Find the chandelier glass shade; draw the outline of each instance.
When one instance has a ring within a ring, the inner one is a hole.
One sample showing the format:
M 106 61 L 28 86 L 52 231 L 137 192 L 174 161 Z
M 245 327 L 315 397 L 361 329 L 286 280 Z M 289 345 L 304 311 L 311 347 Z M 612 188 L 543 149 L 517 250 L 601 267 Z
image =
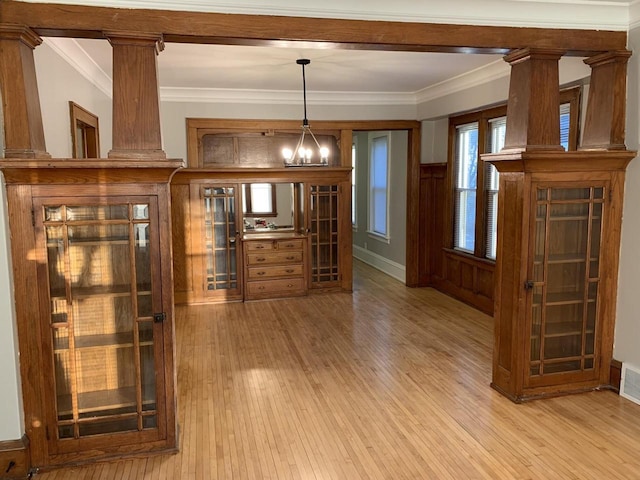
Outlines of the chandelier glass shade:
M 328 165 L 329 148 L 325 146 L 321 146 L 316 137 L 311 130 L 307 116 L 306 87 L 305 66 L 310 64 L 310 59 L 299 59 L 295 62 L 302 67 L 304 115 L 301 134 L 297 143 L 294 148 L 285 147 L 282 151 L 285 166 L 324 165 Z M 305 138 L 313 140 L 305 143 Z

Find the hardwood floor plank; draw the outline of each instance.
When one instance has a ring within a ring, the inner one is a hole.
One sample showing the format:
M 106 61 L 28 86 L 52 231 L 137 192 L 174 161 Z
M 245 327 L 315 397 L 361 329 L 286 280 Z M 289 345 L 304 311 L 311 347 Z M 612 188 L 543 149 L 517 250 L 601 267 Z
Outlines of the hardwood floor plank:
M 493 331 L 491 318 L 432 289 L 411 289 L 367 266 L 356 262 L 353 294 L 335 293 L 281 300 L 181 307 L 176 310 L 179 439 L 181 451 L 174 455 L 161 455 L 57 470 L 37 475 L 44 480 L 69 479 L 199 479 L 302 479 L 306 480 L 413 479 L 581 479 L 632 479 L 640 476 L 640 407 L 608 391 L 548 399 L 517 406 L 490 388 Z

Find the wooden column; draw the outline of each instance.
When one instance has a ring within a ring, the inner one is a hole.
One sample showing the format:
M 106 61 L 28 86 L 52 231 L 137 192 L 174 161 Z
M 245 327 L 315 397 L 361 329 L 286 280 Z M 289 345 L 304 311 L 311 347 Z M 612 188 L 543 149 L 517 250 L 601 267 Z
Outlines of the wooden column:
M 4 154 L 6 158 L 50 158 L 46 150 L 33 53 L 34 48 L 42 43 L 42 39 L 29 28 L 23 25 L 7 24 L 0 24 L 0 92 L 2 96 L 2 110 L 4 118 L 5 143 Z
M 511 64 L 511 72 L 509 94 L 507 108 L 507 124 L 504 151 L 514 151 L 562 150 L 560 143 L 559 108 L 559 73 L 558 62 L 563 53 L 556 50 L 527 48 L 515 51 L 504 57 L 506 61 Z
M 625 50 L 620 51 L 606 52 L 586 59 L 585 63 L 591 67 L 591 77 L 584 132 L 580 150 L 625 150 L 625 112 L 627 63 L 632 52 Z
M 164 47 L 162 35 L 130 32 L 103 32 L 113 47 L 113 136 L 112 149 L 108 154 L 109 158 L 156 159 L 166 158 L 166 154 L 162 149 L 157 66 L 157 55 Z

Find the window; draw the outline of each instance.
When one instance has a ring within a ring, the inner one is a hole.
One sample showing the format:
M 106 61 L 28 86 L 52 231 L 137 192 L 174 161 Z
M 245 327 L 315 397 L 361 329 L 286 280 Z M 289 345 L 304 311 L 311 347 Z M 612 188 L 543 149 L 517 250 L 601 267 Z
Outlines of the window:
M 387 135 L 373 138 L 371 146 L 370 164 L 369 205 L 370 218 L 369 216 L 369 232 L 387 238 L 388 236 L 388 204 L 388 164 L 389 138 Z
M 453 228 L 450 244 L 455 249 L 483 258 L 495 260 L 497 247 L 497 226 L 499 175 L 493 164 L 479 165 L 479 155 L 485 153 L 498 153 L 504 146 L 506 131 L 506 106 L 503 106 L 450 118 L 450 160 L 452 176 L 453 206 Z M 577 87 L 560 92 L 560 143 L 567 150 L 577 150 L 580 88 Z
M 487 214 L 486 245 L 486 257 L 495 261 L 497 248 L 497 215 L 499 176 L 497 169 L 492 164 L 487 164 L 485 174 L 486 210 Z M 490 153 L 498 153 L 504 146 L 506 130 L 506 118 L 505 116 L 489 120 L 490 148 Z
M 351 178 L 351 216 L 352 226 L 355 227 L 357 226 L 357 219 L 356 215 L 357 209 L 356 184 L 356 171 L 357 150 L 355 141 L 352 145 L 351 154 L 352 169 Z
M 243 185 L 242 193 L 243 199 L 243 213 L 247 215 L 268 216 L 277 216 L 275 189 L 273 184 L 269 183 L 252 183 Z
M 475 234 L 477 177 L 478 145 L 478 122 L 456 126 L 456 150 L 455 195 L 454 242 L 454 247 L 469 252 L 474 253 Z

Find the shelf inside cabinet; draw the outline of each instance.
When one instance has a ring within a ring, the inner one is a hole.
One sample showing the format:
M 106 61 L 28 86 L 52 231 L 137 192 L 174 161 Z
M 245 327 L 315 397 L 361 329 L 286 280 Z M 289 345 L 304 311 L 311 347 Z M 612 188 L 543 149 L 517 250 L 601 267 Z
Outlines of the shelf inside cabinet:
M 547 323 L 545 330 L 544 338 L 550 338 L 571 336 L 582 335 L 582 329 L 580 328 L 567 329 L 566 325 L 561 323 L 557 324 Z M 536 339 L 540 338 L 539 332 L 531 335 L 531 339 Z M 594 333 L 594 329 L 588 329 L 584 332 L 589 335 Z
M 120 408 L 136 406 L 136 388 L 132 386 L 114 389 L 86 392 L 78 394 L 78 405 L 83 405 L 82 408 L 78 408 L 78 413 L 84 413 L 105 411 Z M 70 415 L 73 413 L 72 406 L 72 399 L 71 395 L 59 395 L 57 398 L 58 416 Z M 155 400 L 142 401 L 143 405 L 150 405 L 155 403 Z M 148 388 L 154 388 L 152 387 L 142 386 L 143 391 Z
M 584 254 L 578 253 L 570 253 L 568 254 L 563 254 L 549 255 L 546 263 L 549 264 L 583 263 L 588 259 L 585 258 Z M 544 258 L 541 254 L 534 257 L 534 265 L 539 265 L 544 263 Z M 599 259 L 596 257 L 590 257 L 588 260 L 591 261 L 596 261 Z
M 133 336 L 133 332 L 124 332 L 122 333 L 116 333 L 96 335 L 77 336 L 75 339 L 75 349 L 110 348 L 125 348 L 134 346 Z M 56 342 L 54 350 L 57 353 L 69 349 L 69 342 L 68 338 L 59 338 Z M 142 346 L 153 345 L 152 332 L 148 331 L 149 335 L 141 336 L 139 344 Z
M 127 245 L 131 242 L 128 237 L 96 237 L 94 238 L 74 238 L 69 241 L 70 246 L 102 246 L 123 245 Z M 62 237 L 58 239 L 54 238 L 48 238 L 47 247 L 58 247 L 60 242 L 62 241 Z
M 561 293 L 548 293 L 546 296 L 546 306 L 562 305 L 577 304 L 582 304 L 585 300 L 582 292 L 576 292 L 578 293 L 571 292 L 567 293 L 563 292 Z M 595 302 L 595 299 L 591 298 L 586 300 L 589 304 Z M 542 305 L 539 303 L 533 303 L 532 306 L 535 307 L 539 307 Z
M 110 296 L 119 297 L 131 295 L 132 292 L 131 285 L 103 285 L 99 286 L 81 287 L 72 286 L 73 296 L 74 299 L 79 299 L 97 296 Z M 151 295 L 151 285 L 145 284 L 143 285 L 138 285 L 137 295 Z M 55 290 L 51 292 L 51 299 L 62 299 L 66 298 L 65 292 L 62 290 Z

